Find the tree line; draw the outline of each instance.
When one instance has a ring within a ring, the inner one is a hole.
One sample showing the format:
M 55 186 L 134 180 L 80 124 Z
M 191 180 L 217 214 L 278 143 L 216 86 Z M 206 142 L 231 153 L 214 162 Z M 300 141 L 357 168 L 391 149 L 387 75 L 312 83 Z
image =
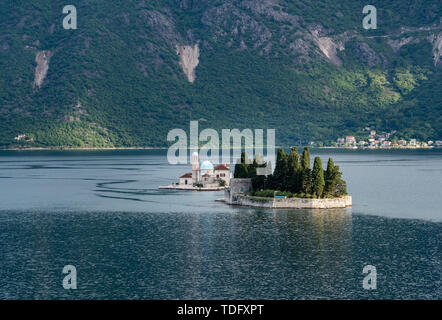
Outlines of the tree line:
M 297 147 L 292 147 L 289 156 L 282 148 L 278 148 L 276 164 L 273 174 L 267 175 L 257 175 L 257 168 L 262 167 L 266 167 L 266 163 L 260 160 L 261 155 L 257 155 L 251 163 L 246 152 L 242 152 L 240 162 L 235 165 L 234 174 L 234 178 L 252 178 L 252 195 L 267 196 L 272 196 L 276 190 L 281 194 L 289 197 L 324 198 L 339 197 L 347 194 L 346 183 L 342 178 L 339 166 L 335 165 L 332 158 L 329 158 L 326 170 L 323 169 L 320 156 L 315 157 L 314 161 L 313 170 L 310 166 L 310 153 L 309 148 L 305 147 L 301 156 L 299 156 Z

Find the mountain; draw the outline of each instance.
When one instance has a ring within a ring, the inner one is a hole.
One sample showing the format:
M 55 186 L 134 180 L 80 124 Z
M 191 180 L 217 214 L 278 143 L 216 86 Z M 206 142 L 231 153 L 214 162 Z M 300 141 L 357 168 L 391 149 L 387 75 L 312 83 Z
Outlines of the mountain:
M 15 1 L 0 2 L 0 147 L 11 147 L 15 145 L 88 147 L 167 146 L 167 133 L 174 128 L 188 129 L 190 120 L 199 120 L 200 128 L 208 127 L 216 129 L 276 128 L 277 144 L 298 144 L 313 141 L 331 142 L 341 135 L 353 134 L 368 126 L 379 131 L 396 131 L 397 138 L 441 139 L 442 99 L 441 95 L 442 9 L 439 0 L 370 1 L 377 9 L 377 29 L 365 30 L 362 26 L 364 1 L 354 0 L 331 1 L 283 0 L 124 0 L 87 0 L 69 1 L 77 10 L 77 30 L 64 30 L 63 25 L 65 2 L 53 0 Z M 19 141 L 13 138 L 23 133 L 29 138 Z

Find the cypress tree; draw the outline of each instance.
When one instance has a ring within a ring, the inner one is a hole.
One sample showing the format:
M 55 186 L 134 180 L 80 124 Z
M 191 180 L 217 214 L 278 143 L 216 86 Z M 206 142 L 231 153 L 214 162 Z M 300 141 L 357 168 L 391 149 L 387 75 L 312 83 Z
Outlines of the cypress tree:
M 332 157 L 328 159 L 327 168 L 325 174 L 325 181 L 324 194 L 326 195 L 330 195 L 334 192 L 335 186 L 335 168 Z
M 250 164 L 250 161 L 246 152 L 245 151 L 241 153 L 241 164 Z
M 292 147 L 288 159 L 288 175 L 287 180 L 288 178 L 287 184 L 289 191 L 294 192 L 298 192 L 300 189 L 300 178 L 301 164 L 300 166 L 298 151 L 296 147 Z
M 275 169 L 272 178 L 272 184 L 274 189 L 279 189 L 277 190 L 285 191 L 286 187 L 285 186 L 285 181 L 287 180 L 288 168 L 288 159 L 287 155 L 283 149 L 279 148 L 277 153 L 277 157 Z
M 316 156 L 314 160 L 314 164 L 312 174 L 312 191 L 314 195 L 319 198 L 322 197 L 324 189 L 325 184 L 324 177 L 324 171 L 322 166 L 322 162 L 319 156 Z
M 248 165 L 248 176 L 249 178 L 253 178 L 257 176 L 257 172 L 258 164 L 255 158 L 252 163 Z
M 305 147 L 301 157 L 301 170 L 300 187 L 300 191 L 301 191 L 306 194 L 311 194 L 312 180 L 311 176 L 310 161 L 310 155 L 308 147 Z
M 300 191 L 306 194 L 311 194 L 312 190 L 311 191 L 312 185 L 312 180 L 311 173 L 311 169 L 305 169 L 301 171 L 301 186 Z
M 339 166 L 335 166 L 335 170 L 336 174 L 335 179 L 335 186 L 336 190 L 335 195 L 336 197 L 340 197 L 344 195 L 347 195 L 347 190 L 346 183 L 342 178 L 342 173 L 341 171 L 340 173 Z
M 255 168 L 253 170 L 252 185 L 253 190 L 257 191 L 265 189 L 266 180 L 266 176 L 262 175 L 257 175 L 257 169 L 260 168 L 265 168 L 267 164 L 264 161 L 264 159 L 262 155 L 258 154 L 256 154 L 253 164 Z
M 241 159 L 239 163 L 235 164 L 234 177 L 235 178 L 249 178 L 249 165 L 246 163 L 250 163 L 246 152 L 242 152 L 241 155 Z
M 308 147 L 305 147 L 302 154 L 301 159 L 301 166 L 303 170 L 308 169 L 310 169 L 310 155 Z
M 257 191 L 265 189 L 266 177 L 262 175 L 258 175 L 252 178 L 252 186 L 253 190 Z
M 342 178 L 342 171 L 341 173 L 338 166 L 334 165 L 333 160 L 330 158 L 328 162 L 327 169 L 325 173 L 325 183 L 324 194 L 329 195 L 335 197 L 339 197 L 347 194 L 346 182 Z

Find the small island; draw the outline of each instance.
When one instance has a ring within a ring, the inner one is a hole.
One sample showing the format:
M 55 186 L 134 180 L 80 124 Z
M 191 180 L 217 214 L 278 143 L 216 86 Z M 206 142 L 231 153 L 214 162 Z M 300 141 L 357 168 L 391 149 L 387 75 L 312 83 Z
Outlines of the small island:
M 241 161 L 235 165 L 234 177 L 230 182 L 230 187 L 225 189 L 225 202 L 232 205 L 236 205 L 269 208 L 320 209 L 343 208 L 352 206 L 352 198 L 347 193 L 346 183 L 343 179 L 338 166 L 334 165 L 333 159 L 329 158 L 326 170 L 323 169 L 321 158 L 315 156 L 313 169 L 310 168 L 310 152 L 308 148 L 304 148 L 302 155 L 299 157 L 297 147 L 292 147 L 288 156 L 282 148 L 278 149 L 275 169 L 271 175 L 257 175 L 257 169 L 266 167 L 265 163 L 256 159 L 251 162 L 248 158 L 247 153 L 243 152 L 241 156 Z

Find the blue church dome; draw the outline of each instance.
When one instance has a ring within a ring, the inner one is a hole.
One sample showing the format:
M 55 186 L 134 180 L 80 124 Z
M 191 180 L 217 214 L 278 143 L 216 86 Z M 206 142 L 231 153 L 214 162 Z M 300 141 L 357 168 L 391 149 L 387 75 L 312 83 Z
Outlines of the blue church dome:
M 214 168 L 213 164 L 209 161 L 206 161 L 202 162 L 202 163 L 200 167 L 201 170 L 213 170 Z

